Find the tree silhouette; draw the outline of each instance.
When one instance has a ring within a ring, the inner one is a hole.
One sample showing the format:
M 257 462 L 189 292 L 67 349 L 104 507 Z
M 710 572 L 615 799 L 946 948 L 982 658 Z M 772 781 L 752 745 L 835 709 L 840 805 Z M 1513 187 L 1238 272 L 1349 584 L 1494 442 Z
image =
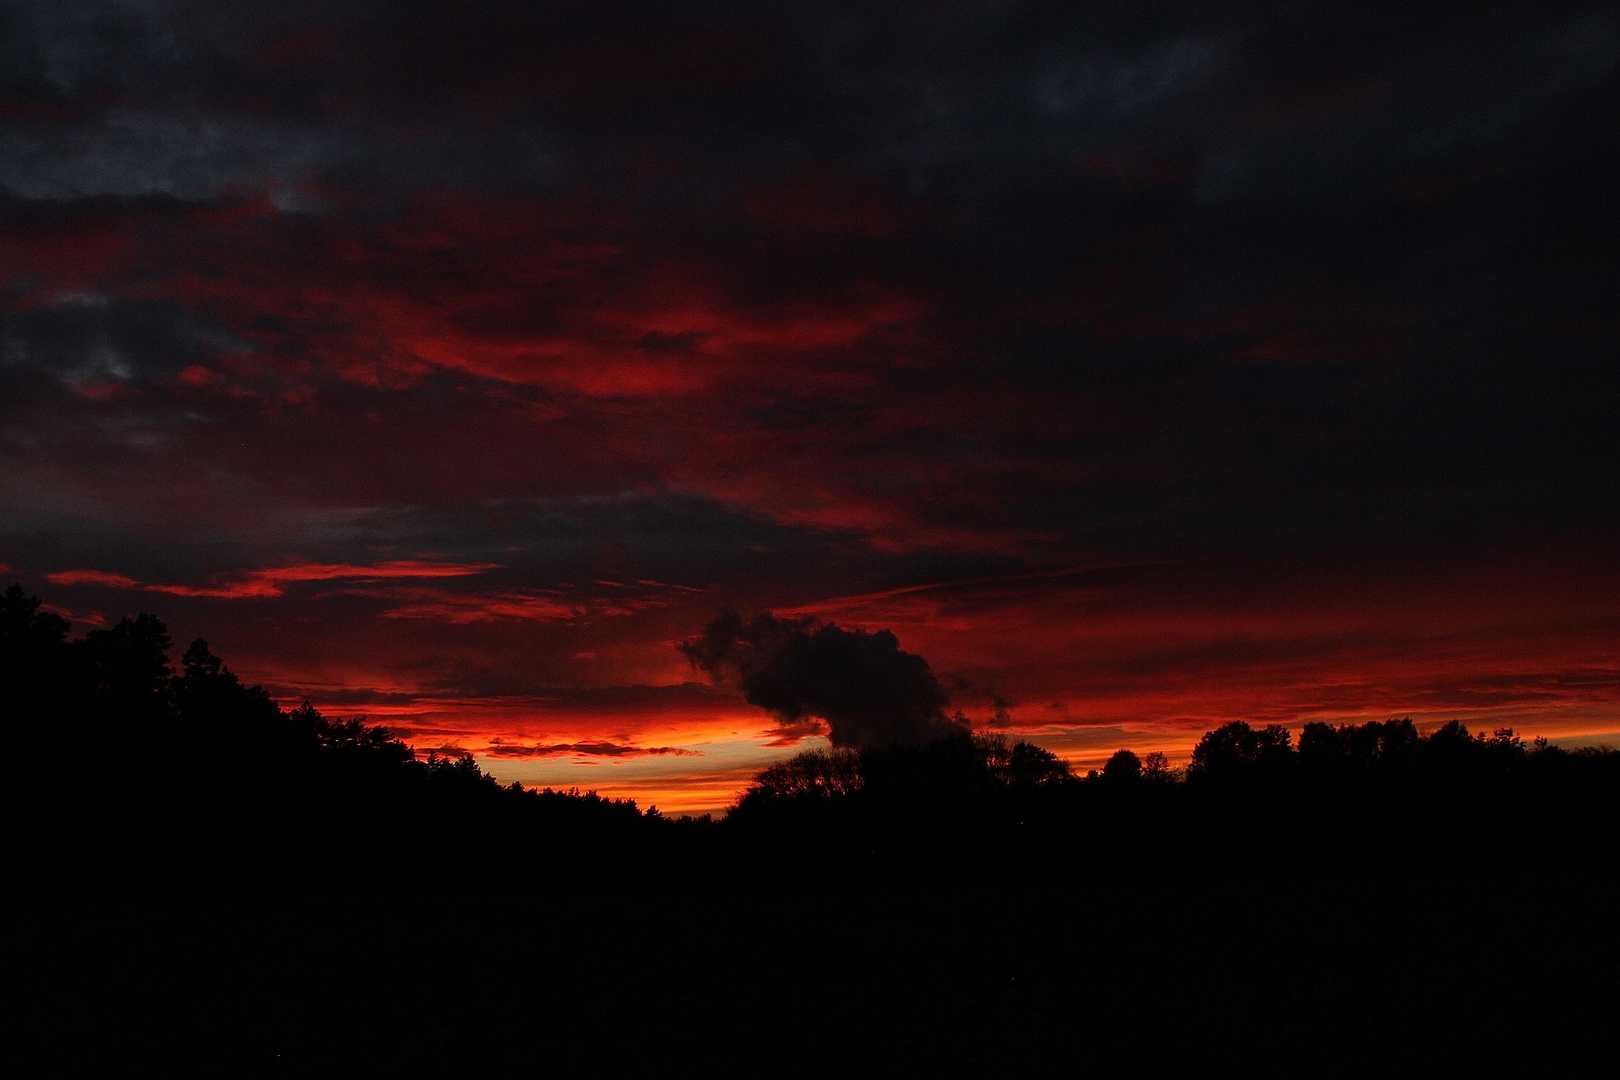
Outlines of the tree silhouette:
M 1167 756 L 1161 751 L 1153 751 L 1143 757 L 1141 771 L 1143 779 L 1155 783 L 1168 783 L 1173 782 L 1177 779 L 1175 771 L 1170 765 Z
M 1068 766 L 1054 752 L 1025 741 L 1019 741 L 1013 745 L 1009 754 L 1004 776 L 1007 783 L 1016 788 L 1053 788 L 1073 781 L 1074 777 Z
M 184 651 L 177 674 L 169 659 L 172 642 L 161 619 L 145 613 L 70 641 L 70 625 L 13 584 L 0 599 L 0 663 L 7 720 L 19 731 L 50 731 L 59 759 L 95 782 L 82 784 L 46 768 L 23 769 L 7 789 L 19 822 L 27 822 L 22 862 L 59 877 L 101 872 L 148 880 L 244 877 L 273 881 L 318 877 L 396 882 L 454 875 L 454 862 L 432 870 L 417 855 L 423 844 L 498 862 L 503 848 L 532 851 L 543 841 L 580 859 L 600 859 L 616 845 L 630 851 L 659 819 L 641 814 L 632 801 L 499 785 L 468 756 L 422 760 L 391 731 L 358 718 L 329 719 L 307 703 L 285 711 L 260 687 L 246 685 L 199 637 Z M 544 862 L 522 863 L 525 873 L 549 874 Z
M 1116 784 L 1133 784 L 1140 781 L 1143 771 L 1142 761 L 1135 753 L 1127 749 L 1122 749 L 1113 754 L 1105 764 L 1100 775 L 1105 782 Z
M 829 750 L 815 749 L 801 752 L 760 772 L 743 798 L 758 801 L 772 801 L 794 799 L 822 799 L 857 792 L 865 785 L 860 770 L 859 754 L 851 750 L 836 748 Z
M 1227 723 L 1205 734 L 1194 748 L 1188 772 L 1190 780 L 1207 780 L 1220 782 L 1249 780 L 1287 767 L 1291 759 L 1291 733 L 1282 725 L 1269 725 L 1257 730 L 1242 721 Z
M 6 703 L 6 712 L 15 723 L 37 715 L 48 706 L 61 707 L 68 703 L 61 699 L 65 682 L 63 669 L 67 661 L 67 640 L 70 629 L 68 621 L 53 613 L 41 610 L 41 600 L 25 595 L 19 584 L 11 584 L 0 599 L 0 699 Z
M 90 631 L 79 645 L 88 669 L 93 692 L 108 711 L 130 716 L 156 719 L 170 704 L 172 669 L 168 655 L 173 643 L 162 620 L 143 612 L 135 618 L 124 617 L 110 629 Z
M 626 800 L 500 785 L 468 755 L 418 757 L 393 731 L 358 718 L 329 718 L 307 703 L 284 710 L 260 687 L 246 685 L 199 637 L 186 648 L 175 671 L 165 624 L 146 613 L 71 640 L 69 624 L 13 584 L 0 599 L 0 689 L 13 732 L 50 731 L 58 757 L 92 784 L 39 767 L 20 769 L 7 790 L 22 829 L 23 861 L 62 874 L 95 871 L 146 880 L 231 876 L 259 881 L 464 882 L 469 867 L 503 865 L 529 883 L 590 865 L 594 874 L 705 873 L 863 875 L 1023 873 L 1065 876 L 1085 867 L 1121 874 L 1148 864 L 1222 873 L 1345 865 L 1418 867 L 1494 865 L 1502 859 L 1590 859 L 1614 850 L 1620 831 L 1620 753 L 1527 744 L 1508 728 L 1481 737 L 1455 720 L 1424 736 L 1409 719 L 1341 725 L 1306 724 L 1295 747 L 1287 728 L 1234 722 L 1205 733 L 1194 749 L 1184 782 L 1163 753 L 1115 752 L 1099 773 L 1079 781 L 1052 751 L 998 734 L 969 735 L 957 725 L 938 739 L 805 751 L 763 770 L 721 822 L 675 824 Z M 455 852 L 451 862 L 424 858 L 425 852 Z

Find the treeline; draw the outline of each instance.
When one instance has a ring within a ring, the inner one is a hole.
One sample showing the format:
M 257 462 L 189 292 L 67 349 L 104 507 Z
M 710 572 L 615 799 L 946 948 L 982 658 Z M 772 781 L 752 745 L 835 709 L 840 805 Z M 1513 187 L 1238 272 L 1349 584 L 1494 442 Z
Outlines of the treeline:
M 1424 736 L 1409 719 L 1349 725 L 1306 724 L 1297 745 L 1287 727 L 1230 723 L 1203 735 L 1186 769 L 1171 769 L 1163 755 L 1119 751 L 1099 770 L 1078 777 L 1048 751 L 996 735 L 978 735 L 900 750 L 810 750 L 762 772 L 725 823 L 753 842 L 753 858 L 860 868 L 859 872 L 923 873 L 970 879 L 985 865 L 1056 881 L 1115 874 L 1486 871 L 1537 866 L 1607 873 L 1620 853 L 1620 753 L 1607 749 L 1563 750 L 1540 739 L 1528 744 L 1507 729 L 1477 736 L 1455 720 Z
M 219 878 L 260 883 L 322 881 L 480 889 L 562 883 L 673 881 L 1026 880 L 1071 882 L 1101 875 L 1488 870 L 1536 865 L 1602 869 L 1620 854 L 1620 753 L 1527 744 L 1505 729 L 1480 737 L 1455 721 L 1425 736 L 1408 719 L 1340 726 L 1307 724 L 1296 744 L 1288 728 L 1231 723 L 1204 735 L 1185 770 L 1172 769 L 1161 754 L 1116 753 L 1101 770 L 1079 777 L 1048 750 L 995 735 L 952 734 L 921 745 L 807 751 L 763 771 L 722 821 L 672 821 L 625 801 L 499 784 L 467 757 L 420 759 L 386 728 L 326 718 L 308 705 L 282 710 L 261 688 L 245 686 L 199 638 L 173 668 L 165 624 L 147 614 L 71 641 L 69 625 L 13 584 L 0 603 L 0 668 L 8 730 L 17 744 L 44 748 L 15 754 L 9 796 L 15 850 L 44 873 L 130 880 Z
M 246 685 L 199 638 L 184 651 L 178 671 L 171 664 L 172 642 L 162 621 L 146 613 L 70 641 L 70 625 L 13 584 L 0 600 L 0 687 L 13 756 L 7 793 L 14 850 L 42 873 L 132 882 L 171 877 L 245 880 L 270 885 L 307 879 L 480 888 L 537 876 L 542 859 L 563 867 L 593 860 L 606 847 L 633 858 L 660 823 L 629 801 L 499 784 L 467 756 L 420 759 L 386 727 L 326 717 L 307 703 L 287 711 L 259 687 Z

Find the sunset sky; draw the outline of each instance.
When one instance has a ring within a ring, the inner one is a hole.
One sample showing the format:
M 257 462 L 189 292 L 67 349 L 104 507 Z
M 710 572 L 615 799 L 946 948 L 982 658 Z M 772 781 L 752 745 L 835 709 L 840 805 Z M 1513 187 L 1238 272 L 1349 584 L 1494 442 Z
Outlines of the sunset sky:
M 541 3 L 392 0 L 189 2 L 15 0 L 0 7 L 0 569 L 85 631 L 148 609 L 284 701 L 389 724 L 419 748 L 470 751 L 500 779 L 595 789 L 680 813 L 724 809 L 754 769 L 816 741 L 711 682 L 675 647 L 725 610 L 800 615 L 899 636 L 976 726 L 1034 739 L 1084 768 L 1124 745 L 1184 757 L 1199 733 L 1229 719 L 1291 724 L 1401 717 L 1620 744 L 1620 12 L 1614 4 Z

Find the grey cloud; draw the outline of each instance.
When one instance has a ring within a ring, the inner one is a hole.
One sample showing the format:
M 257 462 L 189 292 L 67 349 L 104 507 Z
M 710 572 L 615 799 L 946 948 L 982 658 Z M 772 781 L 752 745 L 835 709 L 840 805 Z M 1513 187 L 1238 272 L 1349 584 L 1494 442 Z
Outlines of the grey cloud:
M 893 632 L 847 631 L 832 623 L 820 624 L 809 618 L 784 619 L 765 613 L 746 621 L 733 611 L 712 620 L 702 635 L 683 642 L 679 647 L 695 666 L 719 680 L 735 680 L 748 702 L 768 711 L 786 727 L 800 730 L 812 718 L 824 720 L 833 746 L 861 748 L 921 744 L 967 732 L 965 724 L 945 713 L 950 701 L 924 658 L 901 650 Z
M 1128 117 L 1169 98 L 1194 91 L 1220 72 L 1229 61 L 1231 46 L 1227 39 L 1177 38 L 1129 59 L 1105 56 L 1090 56 L 1053 65 L 1034 84 L 1034 98 L 1044 109 L 1063 114 L 1094 110 Z
M 1610 78 L 1620 66 L 1620 15 L 1595 12 L 1529 33 L 1511 17 L 1469 26 L 1425 49 L 1402 55 L 1343 84 L 1327 84 L 1313 93 L 1277 102 L 1269 124 L 1240 124 L 1241 111 L 1226 116 L 1215 132 L 1194 191 L 1205 200 L 1326 201 L 1341 199 L 1354 190 L 1368 194 L 1415 169 L 1435 167 L 1454 157 L 1507 138 L 1561 98 Z
M 60 201 L 105 196 L 128 199 L 154 195 L 203 202 L 233 191 L 264 191 L 282 213 L 319 212 L 327 208 L 319 188 L 330 183 L 491 183 L 516 189 L 543 189 L 554 184 L 561 170 L 554 139 L 540 129 L 518 123 L 471 126 L 451 134 L 440 130 L 407 138 L 383 139 L 360 122 L 300 126 L 243 118 L 230 112 L 118 108 L 45 132 L 29 128 L 0 129 L 0 187 L 23 199 Z
M 107 195 L 126 198 L 160 194 L 187 200 L 212 199 L 232 185 L 271 189 L 287 200 L 287 188 L 317 179 L 322 173 L 358 156 L 360 143 L 353 132 L 336 129 L 288 129 L 231 116 L 195 112 L 163 112 L 122 107 L 47 134 L 29 130 L 0 131 L 0 184 L 21 198 L 63 200 Z
M 217 352 L 243 353 L 249 347 L 232 336 L 187 314 L 179 304 L 163 301 L 144 301 L 96 293 L 65 293 L 21 309 L 0 310 L 0 361 L 12 368 L 32 368 L 73 384 L 103 377 L 125 382 L 165 379 Z

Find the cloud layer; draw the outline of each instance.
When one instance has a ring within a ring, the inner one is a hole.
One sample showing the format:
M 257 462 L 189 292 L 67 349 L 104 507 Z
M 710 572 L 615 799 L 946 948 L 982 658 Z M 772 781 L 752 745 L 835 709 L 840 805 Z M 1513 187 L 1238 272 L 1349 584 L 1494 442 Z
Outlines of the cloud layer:
M 1336 701 L 1552 711 L 1607 724 L 1620 512 L 1618 148 L 1620 18 L 1607 3 L 1488 6 L 1018 3 L 534 5 L 436 0 L 340 3 L 21 0 L 0 11 L 0 560 L 29 587 L 88 623 L 147 602 L 216 643 L 238 669 L 289 690 L 420 702 L 424 739 L 454 726 L 463 745 L 687 745 L 650 703 L 692 677 L 674 648 L 725 609 L 815 614 L 850 631 L 894 629 L 969 709 L 1033 731 L 1128 719 L 1160 732 L 1212 712 L 1294 717 Z M 520 722 L 516 704 L 623 694 L 617 721 L 592 710 Z M 1073 573 L 1146 566 L 1093 595 Z M 1500 619 L 1538 594 L 1564 598 L 1532 622 Z M 1362 595 L 1387 598 L 1384 614 L 1346 616 Z M 1333 691 L 1368 678 L 1399 693 Z M 792 738 L 765 724 L 737 739 Z

